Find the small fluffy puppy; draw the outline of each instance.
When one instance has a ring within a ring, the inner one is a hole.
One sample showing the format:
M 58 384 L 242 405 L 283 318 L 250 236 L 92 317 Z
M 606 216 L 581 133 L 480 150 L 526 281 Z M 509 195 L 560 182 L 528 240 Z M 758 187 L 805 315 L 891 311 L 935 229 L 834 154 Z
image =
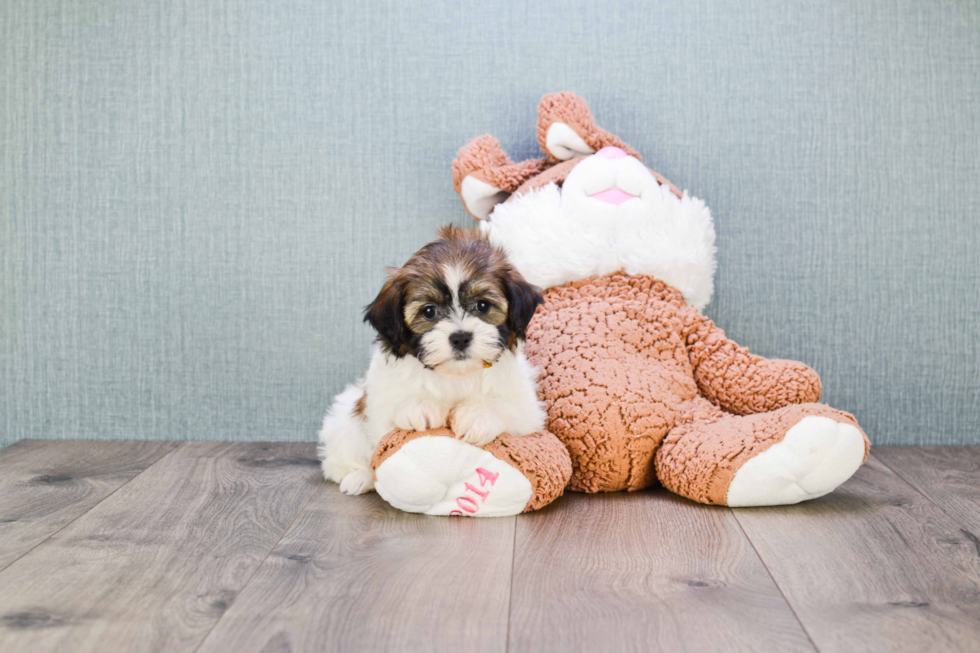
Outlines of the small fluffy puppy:
M 542 430 L 546 414 L 537 398 L 536 371 L 526 359 L 523 350 L 526 328 L 539 304 L 543 296 L 510 265 L 503 251 L 479 232 L 449 226 L 440 230 L 438 239 L 422 248 L 400 269 L 392 269 L 377 298 L 365 309 L 365 319 L 379 334 L 366 376 L 339 394 L 325 418 L 319 437 L 319 453 L 325 478 L 339 483 L 341 492 L 357 495 L 374 489 L 370 458 L 382 438 L 393 429 L 425 430 L 449 425 L 460 439 L 480 447 L 504 433 L 521 437 Z

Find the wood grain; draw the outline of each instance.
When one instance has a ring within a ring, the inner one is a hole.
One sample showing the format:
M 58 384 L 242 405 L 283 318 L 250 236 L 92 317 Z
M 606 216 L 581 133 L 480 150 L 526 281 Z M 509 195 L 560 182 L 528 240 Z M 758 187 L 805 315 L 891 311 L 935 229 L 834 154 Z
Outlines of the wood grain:
M 375 494 L 353 497 L 342 496 L 334 484 L 324 484 L 285 537 L 204 643 L 201 651 L 424 651 L 504 651 L 506 647 L 507 617 L 514 537 L 514 518 L 454 519 L 401 513 L 386 504 Z
M 312 444 L 60 442 L 21 442 L 0 453 L 0 556 L 13 556 L 0 573 L 0 650 L 254 651 L 449 650 L 483 651 L 614 650 L 813 650 L 830 651 L 977 650 L 980 646 L 980 543 L 978 537 L 980 449 L 974 448 L 879 449 L 852 480 L 828 497 L 796 506 L 735 510 L 697 505 L 662 491 L 594 496 L 571 494 L 541 512 L 514 518 L 464 521 L 398 513 L 375 495 L 344 498 L 333 484 L 321 484 Z
M 0 574 L 0 650 L 131 651 L 191 651 L 210 630 L 281 537 L 321 482 L 313 444 L 186 443 L 28 554 L 16 561 Z
M 0 571 L 97 504 L 176 447 L 176 443 L 164 442 L 103 441 L 99 442 L 24 440 L 0 451 L 0 567 Z
M 980 555 L 980 446 L 952 446 L 948 447 L 880 447 L 875 449 L 875 456 L 899 476 L 909 483 L 962 525 L 970 534 L 976 543 Z
M 962 651 L 980 648 L 980 550 L 959 524 L 872 456 L 853 478 L 829 496 L 795 506 L 736 510 L 735 515 L 817 647 L 822 651 Z
M 517 526 L 510 637 L 510 651 L 725 651 L 810 651 L 814 648 L 727 508 L 702 506 L 660 490 L 629 494 L 585 495 L 572 493 L 548 509 L 521 517 Z

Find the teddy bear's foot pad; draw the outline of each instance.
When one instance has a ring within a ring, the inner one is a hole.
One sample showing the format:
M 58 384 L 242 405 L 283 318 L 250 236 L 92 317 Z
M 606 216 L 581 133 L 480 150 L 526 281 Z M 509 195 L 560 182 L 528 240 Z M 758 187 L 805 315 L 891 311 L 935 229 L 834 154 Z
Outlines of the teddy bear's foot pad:
M 485 450 L 451 437 L 435 436 L 423 436 L 409 441 L 388 457 L 376 469 L 375 489 L 389 504 L 403 511 L 432 515 L 475 516 L 484 517 L 516 515 L 524 510 L 532 495 L 532 483 L 518 470 Z
M 865 440 L 860 430 L 854 426 L 836 421 L 826 416 L 807 416 L 787 431 L 782 441 L 770 447 L 742 465 L 734 475 L 727 492 L 727 506 L 734 507 L 788 505 L 823 496 L 837 488 L 857 471 L 865 456 Z

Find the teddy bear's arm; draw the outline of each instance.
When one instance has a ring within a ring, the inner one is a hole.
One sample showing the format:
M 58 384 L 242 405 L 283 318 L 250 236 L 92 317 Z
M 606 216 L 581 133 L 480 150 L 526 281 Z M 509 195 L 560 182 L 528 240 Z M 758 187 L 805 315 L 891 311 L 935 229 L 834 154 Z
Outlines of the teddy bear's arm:
M 821 384 L 818 374 L 814 370 L 800 362 L 784 360 L 766 359 L 753 354 L 725 336 L 724 332 L 694 309 L 690 309 L 686 339 L 687 349 L 698 388 L 704 397 L 727 412 L 743 415 L 772 411 L 788 405 L 815 402 L 820 398 Z

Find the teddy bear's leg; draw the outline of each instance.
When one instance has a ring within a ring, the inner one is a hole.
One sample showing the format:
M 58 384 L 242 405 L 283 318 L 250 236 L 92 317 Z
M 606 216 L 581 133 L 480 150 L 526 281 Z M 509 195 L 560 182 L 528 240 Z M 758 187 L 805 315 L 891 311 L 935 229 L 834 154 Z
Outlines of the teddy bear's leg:
M 503 435 L 484 447 L 477 447 L 455 438 L 451 430 L 443 428 L 420 432 L 395 430 L 384 437 L 372 457 L 376 491 L 391 505 L 404 511 L 436 515 L 485 516 L 507 516 L 538 509 L 552 502 L 562 494 L 571 474 L 571 459 L 563 444 L 548 431 L 522 437 Z
M 697 421 L 675 427 L 664 440 L 655 462 L 659 478 L 667 489 L 698 502 L 738 507 L 794 504 L 828 494 L 853 475 L 867 457 L 869 441 L 851 415 L 820 404 L 800 404 L 785 407 L 771 412 L 745 416 L 726 416 L 716 421 Z

